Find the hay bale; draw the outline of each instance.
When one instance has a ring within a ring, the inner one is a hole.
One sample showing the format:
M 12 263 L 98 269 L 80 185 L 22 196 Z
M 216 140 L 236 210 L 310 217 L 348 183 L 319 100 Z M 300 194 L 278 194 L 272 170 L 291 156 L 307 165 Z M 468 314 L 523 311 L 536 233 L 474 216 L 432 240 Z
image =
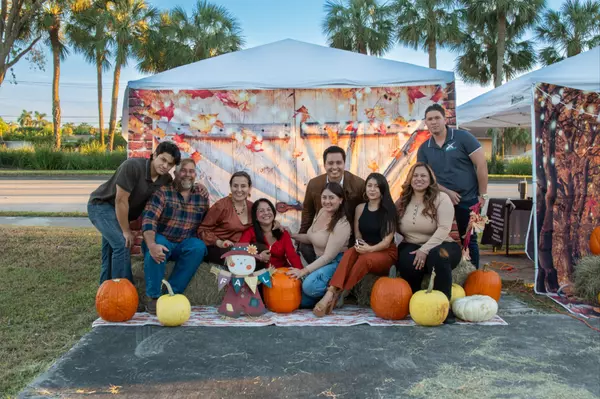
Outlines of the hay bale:
M 596 304 L 598 301 L 598 294 L 600 294 L 600 256 L 589 255 L 582 258 L 576 263 L 574 270 L 574 288 L 576 296 Z
M 351 290 L 351 294 L 355 297 L 359 306 L 363 306 L 370 307 L 370 299 L 372 288 L 375 283 L 381 276 L 369 273 Z
M 467 260 L 462 259 L 455 269 L 453 269 L 452 274 L 452 282 L 461 286 L 463 286 L 467 278 L 470 273 L 476 270 L 475 266 L 471 262 Z M 430 280 L 431 274 L 426 274 L 423 278 L 421 288 L 423 289 L 427 289 Z
M 217 288 L 216 276 L 210 272 L 210 267 L 219 265 L 203 262 L 198 269 L 184 293 L 190 302 L 192 306 L 197 305 L 220 305 L 224 296 L 225 290 L 218 291 Z M 139 257 L 132 257 L 132 270 L 136 287 L 141 301 L 145 303 L 146 296 L 145 293 L 145 283 L 143 265 L 143 258 Z M 166 277 L 171 274 L 176 262 L 167 262 L 166 269 Z

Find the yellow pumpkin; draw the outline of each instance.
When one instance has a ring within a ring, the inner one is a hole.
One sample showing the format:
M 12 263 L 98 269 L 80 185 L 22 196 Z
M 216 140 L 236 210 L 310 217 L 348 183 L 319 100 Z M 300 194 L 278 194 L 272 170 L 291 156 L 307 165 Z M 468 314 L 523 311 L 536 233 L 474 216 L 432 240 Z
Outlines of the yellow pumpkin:
M 452 284 L 450 305 L 452 305 L 456 299 L 462 298 L 466 296 L 465 289 L 464 291 L 463 287 L 457 284 Z
M 445 294 L 440 291 L 433 290 L 433 286 L 435 277 L 435 272 L 432 272 L 430 282 L 427 290 L 421 290 L 414 294 L 411 299 L 409 305 L 410 316 L 418 325 L 425 326 L 437 326 L 442 324 L 448 315 L 450 304 Z
M 163 279 L 162 282 L 167 288 L 169 294 L 162 295 L 157 302 L 156 312 L 158 320 L 162 325 L 171 327 L 174 326 L 179 326 L 185 323 L 189 319 L 191 312 L 191 306 L 189 301 L 183 294 L 174 294 L 171 286 L 167 281 Z

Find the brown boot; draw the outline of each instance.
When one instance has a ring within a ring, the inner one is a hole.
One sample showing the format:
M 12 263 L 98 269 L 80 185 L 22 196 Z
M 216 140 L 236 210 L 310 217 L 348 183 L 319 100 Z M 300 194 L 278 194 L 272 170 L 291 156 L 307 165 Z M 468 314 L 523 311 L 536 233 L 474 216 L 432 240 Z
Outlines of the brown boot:
M 147 298 L 146 308 L 146 312 L 147 312 L 152 315 L 156 315 L 157 301 L 159 299 L 155 298 Z

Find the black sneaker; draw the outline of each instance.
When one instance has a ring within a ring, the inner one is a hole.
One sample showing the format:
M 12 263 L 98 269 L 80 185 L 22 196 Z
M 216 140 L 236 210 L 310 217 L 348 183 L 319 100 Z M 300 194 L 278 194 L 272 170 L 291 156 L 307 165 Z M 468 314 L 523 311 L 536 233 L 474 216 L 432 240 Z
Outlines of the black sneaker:
M 456 319 L 454 314 L 452 310 L 449 310 L 448 314 L 443 324 L 452 324 L 456 323 Z

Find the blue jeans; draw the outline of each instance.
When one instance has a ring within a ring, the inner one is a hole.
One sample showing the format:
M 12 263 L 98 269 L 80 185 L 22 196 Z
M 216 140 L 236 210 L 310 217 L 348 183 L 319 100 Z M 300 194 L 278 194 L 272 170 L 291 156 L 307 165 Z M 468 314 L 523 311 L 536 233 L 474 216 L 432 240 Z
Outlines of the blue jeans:
M 469 208 L 474 205 L 479 201 L 476 197 L 475 199 L 463 202 L 461 202 L 455 206 L 455 217 L 458 230 L 462 241 L 462 237 L 466 234 L 466 230 L 468 226 L 470 215 L 471 210 Z M 478 270 L 479 266 L 479 250 L 477 240 L 477 233 L 472 233 L 470 241 L 468 246 L 471 259 L 471 262 Z
M 176 261 L 173 271 L 168 280 L 175 294 L 182 294 L 193 277 L 207 253 L 207 248 L 204 242 L 198 238 L 192 237 L 186 239 L 179 243 L 171 242 L 166 238 L 160 234 L 156 234 L 155 240 L 157 244 L 165 246 L 168 250 L 163 262 L 157 263 L 151 256 L 146 244 L 142 242 L 142 248 L 144 255 L 144 271 L 146 287 L 146 295 L 151 298 L 160 298 L 162 281 L 165 275 L 165 265 L 168 260 L 172 260 Z
M 328 287 L 329 283 L 339 264 L 343 256 L 343 252 L 341 252 L 329 263 L 309 274 L 304 280 L 302 286 L 302 299 L 300 307 L 303 308 L 313 308 L 319 300 L 323 297 Z
M 89 218 L 92 223 L 102 235 L 102 262 L 100 280 L 100 284 L 107 280 L 118 278 L 125 278 L 129 280 L 133 283 L 133 279 L 131 267 L 130 250 L 126 246 L 125 239 L 121 228 L 117 220 L 115 207 L 107 203 L 97 204 L 92 204 L 88 203 L 87 209 Z

